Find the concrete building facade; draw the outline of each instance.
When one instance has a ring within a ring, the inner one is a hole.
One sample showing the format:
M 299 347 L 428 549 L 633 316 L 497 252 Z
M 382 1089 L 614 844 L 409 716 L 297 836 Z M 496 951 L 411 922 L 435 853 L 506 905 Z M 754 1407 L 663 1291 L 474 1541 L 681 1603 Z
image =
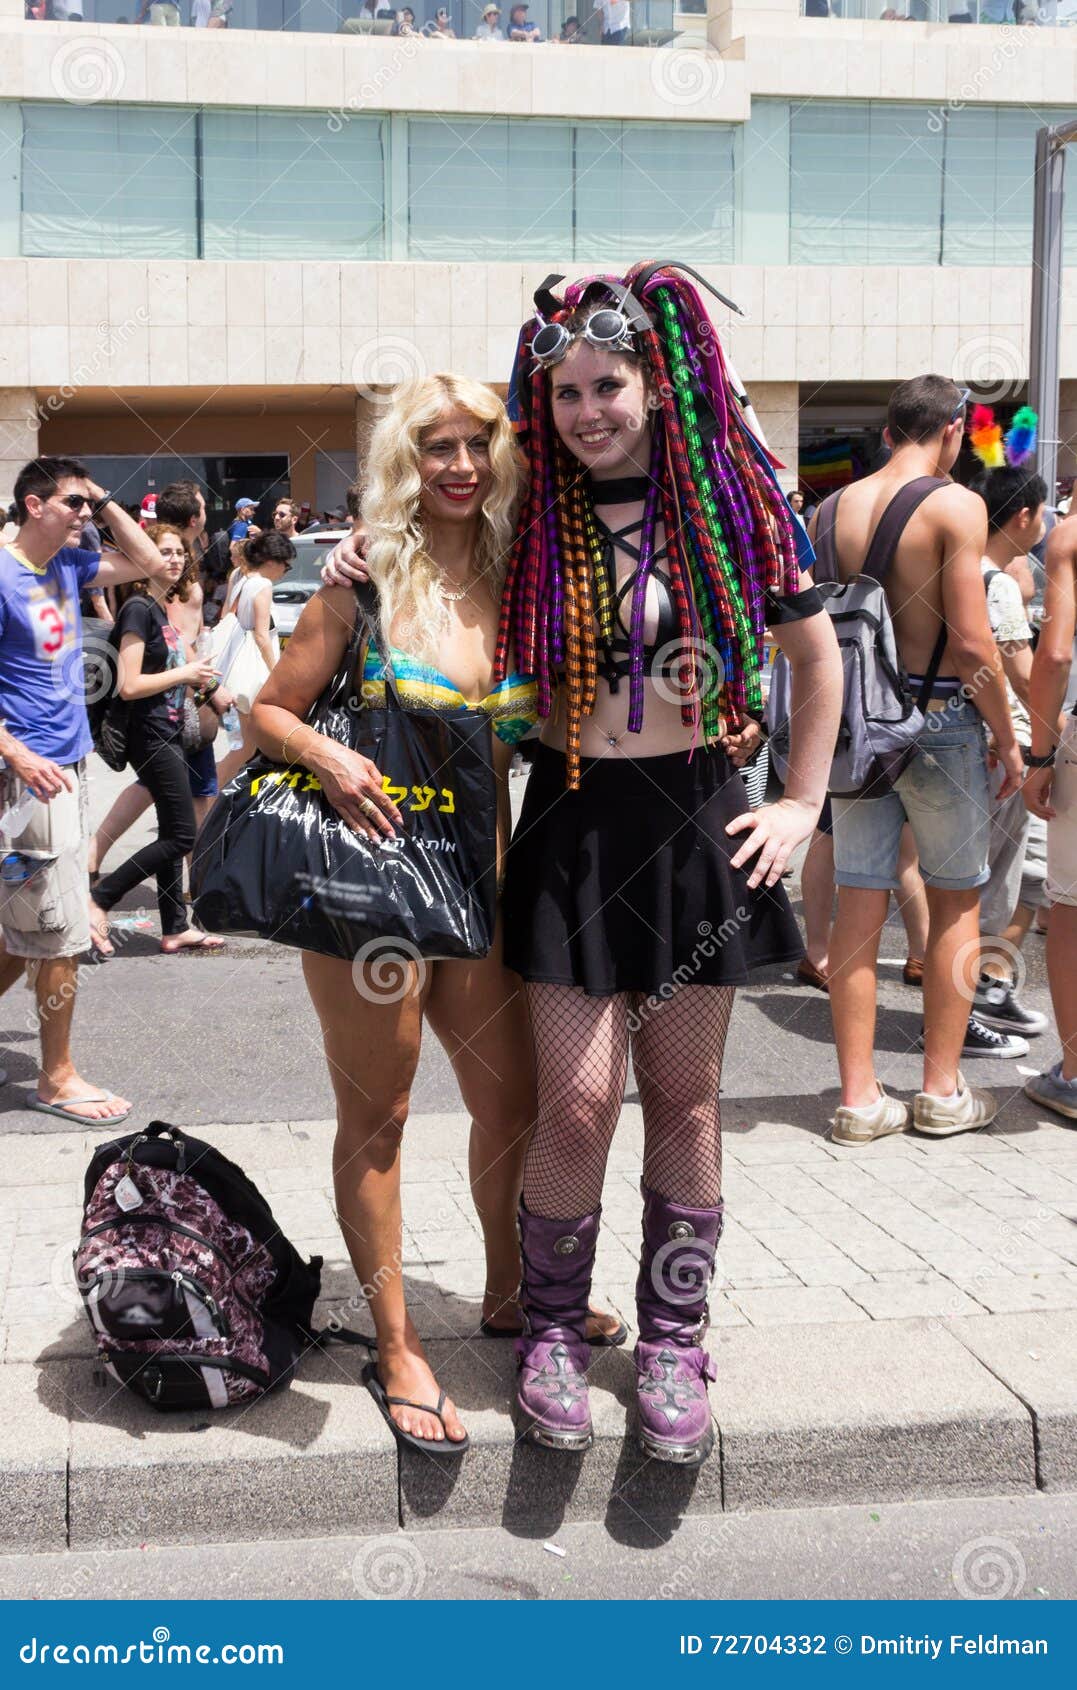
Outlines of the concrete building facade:
M 211 478 L 221 500 L 278 484 L 320 509 L 338 504 L 381 398 L 404 375 L 449 367 L 504 387 L 533 289 L 546 274 L 610 270 L 642 257 L 685 258 L 743 308 L 714 317 L 786 472 L 874 449 L 888 389 L 901 378 L 933 367 L 1002 406 L 1022 399 L 1027 375 L 1034 130 L 1077 109 L 1077 29 L 802 17 L 798 0 L 709 0 L 709 15 L 677 14 L 665 45 L 559 46 L 276 30 L 166 28 L 25 18 L 22 0 L 0 0 L 0 495 L 34 450 L 81 452 L 133 499 L 181 465 Z M 1062 473 L 1077 471 L 1077 298 L 1063 305 Z

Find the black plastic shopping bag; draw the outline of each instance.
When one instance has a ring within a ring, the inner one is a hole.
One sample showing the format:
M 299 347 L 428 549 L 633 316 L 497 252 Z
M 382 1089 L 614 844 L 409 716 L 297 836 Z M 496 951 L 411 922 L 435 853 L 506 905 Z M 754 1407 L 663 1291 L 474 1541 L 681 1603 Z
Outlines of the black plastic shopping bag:
M 210 932 L 253 936 L 353 961 L 366 946 L 424 958 L 483 957 L 492 944 L 496 894 L 496 793 L 489 718 L 479 710 L 404 709 L 379 631 L 360 610 L 347 654 L 334 681 L 307 717 L 311 725 L 373 760 L 404 819 L 404 830 L 380 846 L 356 834 L 327 802 L 313 773 L 256 756 L 223 791 L 196 840 L 193 868 L 196 918 Z M 355 695 L 356 663 L 365 625 L 369 627 L 386 670 L 385 706 L 368 710 Z

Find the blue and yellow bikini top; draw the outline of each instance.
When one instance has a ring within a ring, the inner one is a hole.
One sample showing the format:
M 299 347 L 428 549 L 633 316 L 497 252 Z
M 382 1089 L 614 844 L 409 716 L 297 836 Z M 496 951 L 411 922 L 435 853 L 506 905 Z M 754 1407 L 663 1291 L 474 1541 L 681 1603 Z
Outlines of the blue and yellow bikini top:
M 434 709 L 448 712 L 463 709 L 481 709 L 490 719 L 494 733 L 507 745 L 516 745 L 537 721 L 537 686 L 531 677 L 514 672 L 480 701 L 467 701 L 456 685 L 437 669 L 394 647 L 390 647 L 389 652 L 400 698 L 405 707 Z M 361 691 L 364 702 L 373 707 L 384 706 L 386 688 L 384 667 L 376 649 L 368 644 L 363 663 Z

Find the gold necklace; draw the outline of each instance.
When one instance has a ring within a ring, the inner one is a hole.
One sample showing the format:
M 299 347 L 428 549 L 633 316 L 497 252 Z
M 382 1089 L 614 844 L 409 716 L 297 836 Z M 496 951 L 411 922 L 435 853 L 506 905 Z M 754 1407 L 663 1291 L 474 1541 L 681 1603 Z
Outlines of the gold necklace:
M 443 598 L 448 602 L 452 603 L 459 602 L 464 598 L 470 595 L 473 586 L 477 584 L 477 580 L 457 591 L 450 591 L 443 583 L 439 583 L 439 588 Z

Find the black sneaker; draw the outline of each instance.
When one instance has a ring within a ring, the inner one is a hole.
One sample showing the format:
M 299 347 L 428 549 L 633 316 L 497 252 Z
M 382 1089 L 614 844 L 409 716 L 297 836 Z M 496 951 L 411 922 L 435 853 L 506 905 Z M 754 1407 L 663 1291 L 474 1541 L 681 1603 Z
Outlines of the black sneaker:
M 1013 985 L 981 975 L 973 998 L 973 1012 L 978 1019 L 990 1027 L 1028 1037 L 1034 1037 L 1045 1031 L 1048 1025 L 1048 1018 L 1043 1014 L 1027 1008 L 1017 1000 Z
M 971 1013 L 961 1054 L 963 1058 L 981 1057 L 1016 1058 L 1029 1054 L 1029 1046 L 1026 1039 L 1015 1034 L 1002 1032 L 988 1026 L 975 1014 Z M 924 1037 L 922 1029 L 915 1046 L 922 1051 L 924 1047 Z

